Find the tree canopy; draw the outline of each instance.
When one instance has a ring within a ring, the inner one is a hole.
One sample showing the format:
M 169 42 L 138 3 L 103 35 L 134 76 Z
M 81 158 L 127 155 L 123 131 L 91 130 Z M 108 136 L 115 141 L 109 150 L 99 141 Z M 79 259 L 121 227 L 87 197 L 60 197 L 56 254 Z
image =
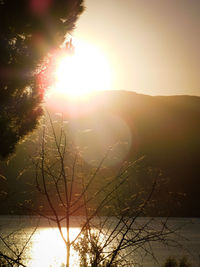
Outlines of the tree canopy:
M 83 10 L 83 0 L 20 0 L 16 1 L 10 0 L 0 0 L 0 94 L 0 155 L 3 159 L 13 152 L 17 143 L 26 135 L 36 127 L 38 120 L 42 113 L 43 89 L 39 86 L 37 76 L 40 69 L 44 61 L 52 51 L 60 46 L 65 39 L 66 33 L 70 32 L 74 29 L 76 21 Z

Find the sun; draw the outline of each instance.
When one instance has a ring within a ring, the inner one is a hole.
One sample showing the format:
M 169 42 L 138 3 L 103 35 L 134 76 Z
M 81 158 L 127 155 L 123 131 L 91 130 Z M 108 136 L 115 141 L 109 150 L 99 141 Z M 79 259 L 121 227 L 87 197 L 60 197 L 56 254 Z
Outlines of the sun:
M 55 73 L 56 81 L 52 89 L 54 94 L 57 94 L 74 97 L 78 97 L 83 96 L 95 91 L 106 90 L 110 90 L 112 77 L 111 68 L 108 60 L 102 51 L 98 48 L 86 42 L 77 41 L 74 42 L 75 52 L 73 55 L 67 55 L 60 58 L 57 64 Z

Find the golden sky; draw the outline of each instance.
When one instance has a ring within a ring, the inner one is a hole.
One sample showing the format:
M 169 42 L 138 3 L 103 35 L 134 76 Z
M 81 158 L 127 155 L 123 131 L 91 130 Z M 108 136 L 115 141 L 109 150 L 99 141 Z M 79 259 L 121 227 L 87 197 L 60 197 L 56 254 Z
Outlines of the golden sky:
M 132 90 L 141 93 L 155 95 L 170 95 L 181 94 L 200 95 L 200 0 L 93 0 L 85 0 L 86 10 L 81 16 L 77 24 L 77 28 L 73 34 L 75 38 L 85 40 L 97 46 L 104 52 L 112 66 L 113 78 L 112 89 L 117 90 Z

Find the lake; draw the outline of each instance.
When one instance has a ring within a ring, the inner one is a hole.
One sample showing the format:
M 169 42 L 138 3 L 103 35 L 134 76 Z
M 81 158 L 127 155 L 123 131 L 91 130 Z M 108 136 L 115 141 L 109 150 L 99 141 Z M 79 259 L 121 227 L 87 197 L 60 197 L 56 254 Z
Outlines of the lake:
M 1 238 L 3 237 L 7 242 L 12 250 L 15 251 L 24 249 L 24 264 L 29 267 L 60 267 L 65 261 L 65 246 L 60 236 L 58 229 L 48 222 L 47 220 L 29 216 L 0 216 L 0 228 Z M 174 256 L 178 259 L 183 256 L 187 256 L 193 267 L 200 267 L 200 218 L 169 218 L 168 223 L 169 227 L 176 228 L 176 233 L 171 235 L 170 239 L 177 242 L 177 246 L 169 246 L 166 244 L 160 244 L 159 242 L 151 243 L 152 252 L 156 259 L 156 261 L 141 248 L 134 253 L 134 260 L 132 254 L 131 258 L 137 264 L 129 266 L 136 266 L 151 267 L 162 266 L 165 259 L 169 256 Z M 72 241 L 79 232 L 80 226 L 82 219 L 81 217 L 72 217 L 71 220 L 72 227 L 70 229 L 70 237 Z M 71 267 L 78 266 L 78 258 L 76 253 L 72 248 L 71 255 Z M 138 218 L 136 224 L 139 225 L 144 225 L 149 218 Z M 1 250 L 5 251 L 8 250 L 1 240 L 0 246 Z M 158 222 L 166 219 L 162 218 L 157 218 L 153 223 L 155 227 Z M 115 220 L 112 216 L 109 220 L 109 224 Z M 25 243 L 31 238 L 28 244 Z

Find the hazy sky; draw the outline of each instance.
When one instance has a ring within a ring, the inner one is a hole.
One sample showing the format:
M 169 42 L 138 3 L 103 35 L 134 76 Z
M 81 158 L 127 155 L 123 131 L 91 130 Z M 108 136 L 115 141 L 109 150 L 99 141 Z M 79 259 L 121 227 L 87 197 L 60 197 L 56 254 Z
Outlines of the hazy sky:
M 87 40 L 101 48 L 107 56 L 112 66 L 114 81 L 111 89 L 132 90 L 142 93 L 154 95 L 166 95 L 183 94 L 200 95 L 200 0 L 85 0 L 86 11 L 81 16 L 77 24 L 77 28 L 74 33 L 75 37 Z

